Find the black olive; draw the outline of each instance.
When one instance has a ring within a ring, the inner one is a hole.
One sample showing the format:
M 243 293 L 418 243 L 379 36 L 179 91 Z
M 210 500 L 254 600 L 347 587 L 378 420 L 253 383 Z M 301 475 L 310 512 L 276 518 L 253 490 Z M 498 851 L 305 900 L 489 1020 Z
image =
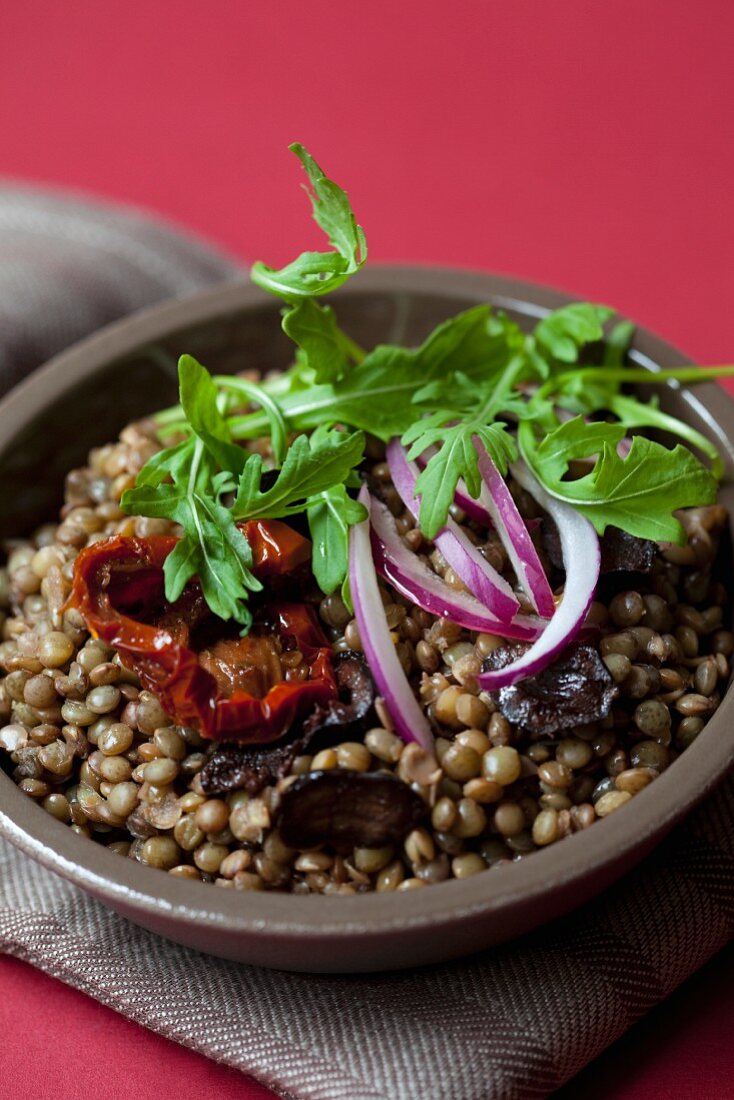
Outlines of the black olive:
M 513 685 L 501 688 L 492 695 L 502 714 L 511 722 L 539 735 L 551 735 L 559 730 L 593 722 L 605 717 L 618 691 L 607 669 L 594 648 L 582 644 L 567 649 L 557 661 L 535 676 L 526 678 Z M 527 646 L 516 643 L 499 647 L 483 661 L 483 672 L 505 667 L 526 651 Z
M 339 697 L 316 709 L 304 722 L 304 732 L 315 735 L 319 730 L 329 727 L 349 727 L 349 732 L 354 733 L 357 724 L 362 723 L 372 710 L 375 697 L 374 683 L 365 659 L 359 653 L 349 650 L 338 654 L 332 659 L 338 688 Z M 348 732 L 342 729 L 341 734 Z
M 601 573 L 628 572 L 647 574 L 651 571 L 657 549 L 657 544 L 649 540 L 636 537 L 616 527 L 608 526 L 601 540 Z
M 622 572 L 628 573 L 645 574 L 651 572 L 658 545 L 649 540 L 639 538 L 613 526 L 608 526 L 600 541 L 602 574 Z M 547 516 L 543 518 L 542 531 L 542 545 L 552 565 L 559 570 L 563 570 L 563 560 L 557 526 L 551 518 Z
M 267 785 L 288 774 L 295 758 L 305 747 L 308 739 L 302 739 L 283 744 L 258 746 L 230 743 L 218 745 L 199 773 L 199 782 L 204 793 L 208 795 L 219 795 L 242 789 L 254 795 Z
M 600 540 L 601 560 L 600 575 L 595 594 L 597 600 L 607 603 L 619 592 L 638 588 L 644 581 L 644 576 L 651 572 L 658 546 L 650 540 L 638 538 L 616 527 L 609 526 Z M 541 536 L 542 546 L 553 569 L 551 577 L 554 587 L 563 581 L 563 562 L 557 526 L 549 516 L 543 518 Z
M 420 796 L 401 780 L 390 773 L 366 773 L 340 769 L 309 773 L 296 778 L 283 793 L 275 823 L 285 844 L 295 848 L 308 848 L 327 843 L 341 852 L 357 847 L 375 847 L 399 843 L 426 816 L 427 808 Z

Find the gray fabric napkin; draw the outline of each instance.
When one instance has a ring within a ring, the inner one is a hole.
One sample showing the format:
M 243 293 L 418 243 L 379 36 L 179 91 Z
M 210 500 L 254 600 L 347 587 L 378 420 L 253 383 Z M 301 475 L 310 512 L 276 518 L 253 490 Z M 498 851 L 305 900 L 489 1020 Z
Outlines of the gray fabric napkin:
M 0 949 L 27 961 L 155 1031 L 251 1075 L 283 1095 L 300 1100 L 516 1100 L 547 1096 L 586 1064 L 730 940 L 734 926 L 734 779 L 730 778 L 643 865 L 597 901 L 544 931 L 457 963 L 406 973 L 353 977 L 288 975 L 216 960 L 166 942 L 130 924 L 0 842 Z M 166 295 L 184 293 L 236 272 L 230 261 L 138 216 L 0 187 L 0 388 L 76 337 L 121 313 Z
M 50 190 L 32 190 L 0 182 L 0 394 L 49 357 L 94 330 L 137 309 L 166 298 L 186 296 L 242 272 L 235 260 L 190 236 L 184 236 L 136 210 L 110 206 Z

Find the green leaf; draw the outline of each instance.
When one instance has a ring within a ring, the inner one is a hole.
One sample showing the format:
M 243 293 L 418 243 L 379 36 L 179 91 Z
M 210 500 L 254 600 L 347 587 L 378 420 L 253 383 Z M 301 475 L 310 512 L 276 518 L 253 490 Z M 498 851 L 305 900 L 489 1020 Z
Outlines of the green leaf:
M 261 461 L 258 455 L 251 455 L 246 464 L 232 511 L 235 519 L 277 518 L 295 514 L 303 510 L 308 499 L 344 482 L 354 467 L 362 460 L 364 452 L 364 437 L 362 432 L 350 433 L 322 428 L 314 431 L 310 437 L 303 435 L 296 438 L 291 445 L 274 485 L 264 493 L 260 489 Z
M 518 341 L 524 339 L 517 326 L 501 313 L 493 314 L 491 305 L 481 304 L 463 311 L 438 325 L 419 347 L 411 350 L 384 346 L 375 348 L 372 357 L 392 351 L 407 351 L 416 367 L 424 373 L 426 381 L 430 379 L 444 380 L 450 386 L 452 375 L 458 372 L 477 384 L 485 384 L 502 370 L 520 345 Z
M 555 397 L 555 404 L 568 411 L 585 416 L 590 416 L 597 412 L 611 409 L 611 404 L 619 391 L 621 384 L 608 374 L 604 367 L 599 367 L 584 372 L 581 378 L 581 372 L 563 376 L 559 383 Z
M 280 406 L 273 396 L 261 385 L 251 380 L 236 376 L 225 376 L 214 378 L 214 383 L 221 389 L 252 402 L 260 404 L 269 429 L 271 448 L 276 464 L 282 463 L 287 447 L 287 427 L 285 418 Z M 227 462 L 227 453 L 221 452 L 223 467 L 235 473 L 240 473 L 246 457 L 241 451 L 233 459 Z
M 188 451 L 190 459 L 187 465 L 180 461 L 168 465 L 174 483 L 140 484 L 123 494 L 121 505 L 126 513 L 165 518 L 181 525 L 184 534 L 164 564 L 166 598 L 172 602 L 179 598 L 186 584 L 195 577 L 199 579 L 206 602 L 215 614 L 226 620 L 233 619 L 248 629 L 252 617 L 247 605 L 249 593 L 260 590 L 262 586 L 252 573 L 252 552 L 244 534 L 236 527 L 231 511 L 217 501 L 214 487 L 215 467 L 200 439 Z
M 327 382 L 339 378 L 347 369 L 349 362 L 345 347 L 344 337 L 336 322 L 334 311 L 328 306 L 321 306 L 308 297 L 284 313 L 282 324 L 283 330 L 305 354 L 307 364 L 313 373 L 313 380 L 317 382 Z
M 538 467 L 542 469 L 544 482 L 561 480 L 567 472 L 570 461 L 593 457 L 599 454 L 605 443 L 614 449 L 625 435 L 625 429 L 623 425 L 603 422 L 586 423 L 580 416 L 563 423 L 555 430 L 544 437 L 537 447 L 535 461 Z
M 341 588 L 341 596 L 346 608 L 350 614 L 354 615 L 354 607 L 351 593 L 348 568 Z
M 579 418 L 564 424 L 535 448 L 526 446 L 528 431 L 524 424 L 523 452 L 542 484 L 557 498 L 565 501 L 590 520 L 600 535 L 611 524 L 639 537 L 660 541 L 681 542 L 684 537 L 682 526 L 673 513 L 680 508 L 711 503 L 716 499 L 716 480 L 686 447 L 679 445 L 670 450 L 644 437 L 635 437 L 628 455 L 624 459 L 617 454 L 616 445 L 624 428 L 618 425 L 587 425 Z M 575 480 L 561 480 L 571 459 L 599 454 L 590 474 Z
M 416 495 L 421 497 L 420 516 L 421 529 L 427 538 L 432 538 L 445 526 L 450 507 L 454 500 L 457 484 L 461 477 L 468 478 L 467 485 L 478 478 L 477 457 L 472 438 L 471 431 L 467 432 L 461 426 L 447 429 L 443 432 L 439 429 L 431 430 L 414 445 L 410 453 L 412 457 L 426 449 L 422 444 L 432 445 L 440 439 L 442 444 L 416 479 Z
M 688 444 L 702 452 L 711 461 L 711 473 L 720 481 L 724 475 L 724 464 L 717 446 L 690 425 L 660 410 L 655 402 L 643 403 L 633 397 L 617 394 L 610 403 L 609 408 L 626 428 L 652 427 L 677 436 L 685 440 Z
M 174 602 L 181 596 L 187 584 L 197 576 L 199 565 L 198 545 L 185 535 L 176 544 L 173 550 L 169 555 L 164 564 L 165 593 L 168 600 Z
M 580 349 L 585 345 L 603 339 L 603 324 L 614 315 L 614 311 L 606 307 L 584 303 L 572 303 L 553 312 L 539 322 L 534 331 L 534 339 L 541 354 L 549 358 L 551 362 L 573 363 L 578 361 Z
M 629 351 L 636 331 L 636 326 L 629 321 L 623 320 L 615 324 L 605 339 L 604 356 L 604 365 L 608 367 L 622 367 Z
M 160 451 L 153 455 L 138 473 L 136 481 L 136 486 L 156 486 L 170 478 L 180 480 L 186 476 L 190 467 L 196 443 L 195 436 L 191 436 L 176 445 Z
M 244 466 L 246 454 L 242 448 L 231 442 L 230 430 L 218 406 L 219 391 L 208 371 L 190 355 L 182 355 L 178 363 L 180 404 L 192 430 L 219 465 L 238 474 Z
M 425 399 L 435 406 L 455 408 L 453 401 L 460 389 L 476 412 L 479 386 L 492 390 L 492 379 L 497 377 L 516 348 L 518 328 L 510 322 L 491 314 L 489 306 L 480 304 L 438 325 L 418 348 L 407 348 L 394 345 L 378 345 L 366 357 L 335 383 L 280 389 L 279 405 L 292 430 L 308 431 L 321 424 L 341 423 L 367 431 L 385 441 L 408 430 L 420 415 L 420 395 L 424 392 L 430 395 Z M 251 414 L 232 421 L 232 430 L 237 438 L 256 438 L 268 428 L 264 415 Z M 519 408 L 523 400 L 516 394 L 513 398 Z
M 366 259 L 367 253 L 363 230 L 357 224 L 346 193 L 335 183 L 328 178 L 316 162 L 301 144 L 293 143 L 288 148 L 301 160 L 312 188 L 309 194 L 312 203 L 314 219 L 329 238 L 330 242 L 339 254 L 346 259 L 355 271 Z
M 155 518 L 166 518 L 180 523 L 178 516 L 179 512 L 184 506 L 187 494 L 185 485 L 162 484 L 158 486 L 145 484 L 124 491 L 121 501 L 121 506 L 126 513 L 149 516 Z
M 336 253 L 304 252 L 289 264 L 278 270 L 273 269 L 258 261 L 253 264 L 250 273 L 251 278 L 258 286 L 290 303 L 295 304 L 303 298 L 321 296 L 338 289 L 348 278 L 351 273 L 347 262 Z
M 455 374 L 459 370 L 467 378 L 486 375 L 492 370 L 498 356 L 497 338 L 488 331 L 489 306 L 476 306 L 439 325 L 419 347 L 410 349 L 392 345 L 379 345 L 335 387 L 333 399 L 327 403 L 330 422 L 343 422 L 370 432 L 384 441 L 405 431 L 415 422 L 418 412 L 416 408 L 417 394 L 433 380 L 437 385 L 437 394 L 443 391 L 450 395 Z M 322 419 L 326 410 L 322 408 L 320 415 Z
M 337 485 L 311 498 L 307 508 L 307 514 L 313 547 L 312 554 L 312 567 L 315 579 L 324 593 L 328 596 L 343 585 L 347 576 L 349 532 L 350 526 L 366 519 L 366 509 L 346 493 L 345 485 Z
M 262 586 L 252 573 L 252 552 L 245 535 L 234 525 L 229 511 L 209 498 L 194 494 L 186 501 L 186 514 L 181 514 L 185 534 L 165 561 L 164 568 L 167 600 L 173 602 L 180 596 L 186 583 L 194 577 L 198 578 L 206 601 L 212 612 L 224 620 L 232 619 L 249 629 L 252 619 L 247 602 L 250 592 L 261 590 Z
M 311 185 L 310 195 L 315 220 L 328 236 L 335 251 L 327 253 L 305 252 L 278 271 L 258 261 L 251 268 L 251 278 L 257 285 L 294 305 L 305 298 L 321 296 L 338 288 L 353 274 L 361 268 L 367 257 L 367 247 L 363 230 L 356 222 L 346 193 L 326 175 L 302 145 L 295 143 L 289 147 L 301 160 Z
M 225 620 L 233 619 L 248 628 L 251 622 L 251 614 L 247 606 L 248 593 L 261 590 L 262 586 L 252 573 L 252 552 L 245 536 L 236 526 L 229 511 L 210 497 L 199 492 L 187 493 L 169 517 L 180 523 L 185 531 L 183 537 L 165 563 L 166 598 L 172 602 L 179 597 L 186 583 L 195 576 L 199 579 L 206 602 L 214 613 Z
M 428 428 L 425 432 L 416 436 L 407 456 L 413 460 L 429 448 L 438 444 L 439 448 L 416 479 L 416 495 L 421 496 L 420 527 L 426 537 L 433 538 L 445 525 L 459 480 L 463 479 L 470 494 L 475 498 L 479 495 L 481 485 L 476 446 L 477 439 L 485 446 L 490 457 L 502 474 L 506 473 L 509 462 L 518 457 L 515 445 L 504 424 L 499 422 L 489 425 L 470 423 Z

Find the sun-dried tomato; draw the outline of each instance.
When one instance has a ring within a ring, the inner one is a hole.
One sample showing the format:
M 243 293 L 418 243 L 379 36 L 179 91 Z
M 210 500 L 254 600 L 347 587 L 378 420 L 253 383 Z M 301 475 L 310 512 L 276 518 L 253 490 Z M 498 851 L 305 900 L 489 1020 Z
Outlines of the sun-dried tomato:
M 97 542 L 80 553 L 76 561 L 70 605 L 80 610 L 91 633 L 113 647 L 126 665 L 137 673 L 143 686 L 157 695 L 166 711 L 177 724 L 197 728 L 206 738 L 262 744 L 280 739 L 295 721 L 337 697 L 328 644 L 311 610 L 302 604 L 278 600 L 263 606 L 250 637 L 239 639 L 210 613 L 194 581 L 174 605 L 165 601 L 163 565 L 178 540 L 172 536 L 129 538 L 118 536 Z M 253 552 L 253 571 L 261 578 L 291 572 L 309 558 L 309 542 L 279 521 L 259 521 L 242 525 Z M 278 651 L 299 650 L 305 677 L 298 680 L 278 679 Z M 194 648 L 203 635 L 204 645 Z
M 290 773 L 294 758 L 312 750 L 312 744 L 318 737 L 319 747 L 359 735 L 371 716 L 375 695 L 375 687 L 366 662 L 360 653 L 346 651 L 335 655 L 333 665 L 338 695 L 326 704 L 317 706 L 303 722 L 300 734 L 284 742 L 265 745 L 231 744 L 217 744 L 199 774 L 199 782 L 205 794 L 222 794 L 241 788 L 255 795 L 268 784 Z

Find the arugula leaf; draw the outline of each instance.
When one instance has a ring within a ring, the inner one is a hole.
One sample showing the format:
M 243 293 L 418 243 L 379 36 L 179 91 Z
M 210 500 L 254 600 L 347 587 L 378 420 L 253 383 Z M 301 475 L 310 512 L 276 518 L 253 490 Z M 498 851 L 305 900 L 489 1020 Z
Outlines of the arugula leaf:
M 537 446 L 533 460 L 543 471 L 544 482 L 560 481 L 567 472 L 571 461 L 592 457 L 599 454 L 606 443 L 614 449 L 625 435 L 625 429 L 623 425 L 603 422 L 586 423 L 580 416 L 561 424 L 556 430 L 545 436 Z
M 420 434 L 421 423 L 403 437 L 405 441 L 414 440 L 407 457 L 414 459 L 430 447 L 440 442 L 440 448 L 430 459 L 416 480 L 416 495 L 421 495 L 420 526 L 426 537 L 433 538 L 445 524 L 455 494 L 458 481 L 463 478 L 471 496 L 478 497 L 481 486 L 481 478 L 478 467 L 477 445 L 483 445 L 494 463 L 503 475 L 507 470 L 509 462 L 518 457 L 513 438 L 506 432 L 506 425 L 500 422 L 484 425 L 473 422 L 456 425 L 429 427 Z
M 555 404 L 572 413 L 588 416 L 603 410 L 609 410 L 614 399 L 620 389 L 620 383 L 614 379 L 604 367 L 599 367 L 583 372 L 583 378 L 580 371 L 570 375 L 564 374 L 559 381 L 555 396 Z
M 644 404 L 635 398 L 617 394 L 610 402 L 609 408 L 626 428 L 652 427 L 675 435 L 683 439 L 690 445 L 701 451 L 711 461 L 711 472 L 718 481 L 724 476 L 724 464 L 717 446 L 690 425 L 660 410 L 654 401 Z
M 190 468 L 196 446 L 196 440 L 192 435 L 171 447 L 160 451 L 150 458 L 137 475 L 136 486 L 158 486 L 169 478 L 179 481 L 186 477 Z
M 192 431 L 201 441 L 206 449 L 219 465 L 234 472 L 241 472 L 246 456 L 241 446 L 232 443 L 230 430 L 218 406 L 219 392 L 209 372 L 190 355 L 181 355 L 178 366 L 180 404 Z
M 636 329 L 634 324 L 626 320 L 621 320 L 614 325 L 605 340 L 603 366 L 612 367 L 622 367 L 629 352 Z
M 300 435 L 292 442 L 275 483 L 263 493 L 260 488 L 262 460 L 258 454 L 251 454 L 248 458 L 241 476 L 237 495 L 231 511 L 235 519 L 280 518 L 303 511 L 309 499 L 345 481 L 355 466 L 362 460 L 364 451 L 364 434 L 360 431 L 352 433 L 322 428 L 315 431 L 310 436 Z
M 590 520 L 600 535 L 608 525 L 617 526 L 634 535 L 656 541 L 682 542 L 686 538 L 682 526 L 673 513 L 680 508 L 711 503 L 716 499 L 716 480 L 686 447 L 679 445 L 670 450 L 644 437 L 635 437 L 627 457 L 621 459 L 615 447 L 624 429 L 621 425 L 601 424 L 590 425 L 578 418 L 562 425 L 538 445 L 532 438 L 533 427 L 526 422 L 520 426 L 520 438 L 523 455 L 542 484 L 556 497 L 569 503 Z M 577 480 L 562 480 L 572 458 L 586 457 L 598 453 L 597 461 L 589 474 Z
M 238 376 L 220 376 L 213 380 L 220 389 L 245 398 L 249 401 L 260 404 L 269 427 L 271 447 L 276 464 L 282 463 L 287 447 L 287 427 L 285 418 L 277 402 L 264 386 Z M 236 456 L 224 467 L 234 472 L 241 471 L 242 463 Z
M 166 599 L 173 602 L 178 599 L 188 581 L 198 576 L 206 602 L 214 613 L 226 620 L 233 619 L 249 629 L 252 617 L 247 606 L 248 593 L 260 590 L 262 586 L 252 573 L 252 552 L 244 535 L 236 526 L 231 512 L 217 501 L 212 491 L 213 465 L 200 439 L 189 448 L 190 460 L 187 469 L 181 462 L 171 469 L 172 484 L 145 482 L 123 493 L 121 507 L 128 513 L 169 519 L 183 526 L 183 536 L 165 562 L 164 569 Z
M 349 497 L 344 484 L 338 484 L 311 498 L 306 509 L 313 546 L 312 565 L 314 576 L 321 590 L 328 596 L 345 583 L 348 572 L 348 555 L 349 527 L 364 520 L 367 513 L 363 505 Z
M 419 347 L 409 348 L 393 345 L 378 345 L 344 376 L 334 382 L 308 386 L 279 382 L 279 406 L 292 431 L 308 431 L 321 424 L 341 423 L 367 431 L 385 441 L 409 429 L 421 414 L 423 405 L 453 409 L 468 406 L 475 411 L 480 402 L 478 387 L 490 394 L 506 367 L 507 359 L 517 348 L 519 328 L 502 315 L 493 315 L 489 305 L 480 305 L 469 309 L 438 325 Z M 264 414 L 255 413 L 235 418 L 230 422 L 233 434 L 237 439 L 256 438 L 268 429 Z M 507 395 L 518 412 L 525 408 L 521 394 Z M 518 376 L 531 377 L 533 367 L 523 359 Z
M 356 222 L 346 193 L 326 175 L 302 145 L 295 143 L 289 147 L 300 159 L 306 171 L 311 187 L 310 196 L 315 220 L 328 236 L 335 251 L 326 253 L 306 252 L 278 271 L 258 261 L 251 268 L 251 278 L 257 285 L 294 305 L 304 298 L 321 296 L 337 288 L 362 267 L 367 257 L 367 247 L 364 232 Z
M 184 535 L 164 564 L 167 600 L 173 602 L 180 596 L 186 583 L 195 576 L 199 579 L 205 599 L 213 612 L 224 620 L 234 619 L 248 629 L 253 619 L 247 605 L 248 593 L 262 590 L 262 584 L 252 574 L 252 552 L 246 537 L 233 522 L 229 511 L 206 494 L 195 494 L 187 501 L 189 514 L 180 518 L 184 528 Z
M 294 143 L 288 148 L 299 157 L 306 171 L 312 190 L 309 194 L 312 202 L 314 219 L 329 238 L 330 242 L 340 255 L 347 259 L 354 271 L 365 262 L 367 253 L 363 230 L 356 223 L 347 195 L 337 184 L 330 180 L 304 147 L 299 143 Z
M 541 320 L 535 328 L 533 335 L 538 351 L 547 358 L 549 362 L 573 363 L 578 361 L 580 349 L 585 345 L 603 339 L 603 325 L 614 315 L 614 311 L 606 307 L 585 303 L 572 303 L 553 312 Z
M 306 364 L 311 370 L 313 382 L 327 382 L 339 378 L 345 373 L 354 354 L 355 346 L 337 325 L 333 308 L 320 305 L 307 297 L 283 314 L 282 329 L 304 353 Z
M 344 423 L 370 432 L 385 441 L 409 428 L 420 414 L 417 408 L 428 385 L 435 381 L 436 388 L 428 399 L 435 401 L 440 393 L 451 395 L 453 381 L 458 370 L 467 378 L 488 372 L 500 359 L 497 336 L 488 330 L 490 306 L 476 306 L 437 326 L 418 348 L 405 348 L 393 345 L 379 345 L 334 388 L 333 397 L 325 395 L 319 411 L 319 423 L 325 416 L 332 422 Z M 300 419 L 296 408 L 291 412 L 288 401 L 283 401 L 283 410 L 297 427 L 309 428 L 313 422 Z

